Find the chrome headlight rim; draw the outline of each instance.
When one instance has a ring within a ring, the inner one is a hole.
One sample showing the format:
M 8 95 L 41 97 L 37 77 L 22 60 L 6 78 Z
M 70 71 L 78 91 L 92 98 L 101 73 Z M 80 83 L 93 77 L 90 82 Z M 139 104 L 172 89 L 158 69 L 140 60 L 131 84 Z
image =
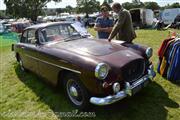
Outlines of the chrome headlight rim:
M 146 56 L 149 58 L 151 58 L 153 54 L 153 49 L 150 47 L 149 46 L 146 50 Z
M 108 74 L 110 69 L 109 65 L 108 65 L 105 63 L 100 63 L 96 66 L 95 71 L 95 77 L 99 79 L 104 80 L 106 78 Z M 102 67 L 106 67 L 106 72 L 104 76 L 100 76 L 99 74 L 100 70 Z

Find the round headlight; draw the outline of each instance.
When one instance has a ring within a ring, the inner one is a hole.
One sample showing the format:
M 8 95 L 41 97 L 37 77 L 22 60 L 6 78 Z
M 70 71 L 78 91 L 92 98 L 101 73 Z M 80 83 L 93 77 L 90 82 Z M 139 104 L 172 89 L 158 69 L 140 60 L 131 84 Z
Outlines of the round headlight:
M 153 49 L 150 47 L 149 46 L 146 50 L 146 54 L 149 59 L 153 54 Z
M 100 63 L 96 66 L 95 71 L 95 76 L 100 79 L 105 79 L 107 77 L 109 70 L 109 66 L 107 64 L 103 63 Z

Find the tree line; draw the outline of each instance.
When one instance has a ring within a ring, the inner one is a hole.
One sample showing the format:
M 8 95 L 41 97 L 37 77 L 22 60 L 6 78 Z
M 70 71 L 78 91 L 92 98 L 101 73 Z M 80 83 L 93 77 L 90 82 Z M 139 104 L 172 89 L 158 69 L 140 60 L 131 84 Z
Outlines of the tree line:
M 21 17 L 29 18 L 33 21 L 36 21 L 37 17 L 37 16 L 45 14 L 44 13 L 44 9 L 48 9 L 47 8 L 46 4 L 51 1 L 60 2 L 63 0 L 4 0 L 4 2 L 6 5 L 6 15 L 9 15 L 15 18 L 23 18 Z M 77 7 L 74 8 L 70 6 L 66 6 L 65 8 L 57 8 L 56 11 L 58 13 L 68 12 L 71 13 L 81 13 L 90 14 L 94 12 L 98 12 L 99 11 L 101 6 L 99 1 L 97 0 L 76 0 L 77 4 Z M 155 10 L 170 8 L 180 8 L 180 4 L 178 3 L 174 3 L 170 5 L 169 4 L 163 7 L 161 7 L 155 2 L 140 2 L 140 0 L 134 0 L 130 3 L 131 2 L 126 2 L 121 5 L 126 9 L 139 8 L 145 8 Z M 112 0 L 104 0 L 103 5 L 107 6 L 110 10 L 112 8 L 108 5 L 114 1 Z

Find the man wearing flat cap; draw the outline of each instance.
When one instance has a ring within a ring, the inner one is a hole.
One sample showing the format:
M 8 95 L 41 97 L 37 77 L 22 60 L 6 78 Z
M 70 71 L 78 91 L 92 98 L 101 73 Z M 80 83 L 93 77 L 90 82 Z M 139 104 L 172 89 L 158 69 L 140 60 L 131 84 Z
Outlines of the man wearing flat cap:
M 118 19 L 113 28 L 108 38 L 109 42 L 116 36 L 116 39 L 119 40 L 125 41 L 131 43 L 133 39 L 137 38 L 136 37 L 136 34 L 133 27 L 132 22 L 131 16 L 129 12 L 130 11 L 125 10 L 127 9 L 122 8 L 122 6 L 118 3 L 114 3 L 112 6 L 113 11 L 118 14 Z

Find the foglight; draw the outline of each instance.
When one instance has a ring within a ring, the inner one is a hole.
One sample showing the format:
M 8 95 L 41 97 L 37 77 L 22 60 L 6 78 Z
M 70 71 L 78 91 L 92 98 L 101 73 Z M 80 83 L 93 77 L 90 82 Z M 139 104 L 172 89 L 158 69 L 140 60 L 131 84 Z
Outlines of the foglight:
M 113 84 L 113 89 L 114 93 L 116 93 L 120 91 L 120 84 L 117 82 Z

